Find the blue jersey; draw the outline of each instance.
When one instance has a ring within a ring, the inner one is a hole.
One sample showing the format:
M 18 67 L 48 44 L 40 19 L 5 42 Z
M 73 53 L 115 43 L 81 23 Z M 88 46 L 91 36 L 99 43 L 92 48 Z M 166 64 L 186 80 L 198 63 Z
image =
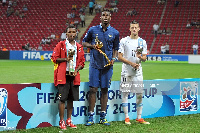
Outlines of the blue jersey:
M 99 40 L 99 41 L 103 42 L 103 47 L 101 49 L 108 57 L 111 61 L 112 60 L 113 50 L 118 50 L 119 48 L 119 32 L 114 28 L 109 25 L 107 28 L 108 29 L 104 32 L 101 25 L 96 25 L 98 26 L 94 26 L 89 29 L 83 40 L 83 42 L 87 42 L 92 44 L 90 45 L 95 45 L 95 40 L 97 35 Z M 90 66 L 91 66 L 98 69 L 103 69 L 104 67 L 108 62 L 104 56 L 100 52 L 95 49 L 91 49 L 90 52 Z

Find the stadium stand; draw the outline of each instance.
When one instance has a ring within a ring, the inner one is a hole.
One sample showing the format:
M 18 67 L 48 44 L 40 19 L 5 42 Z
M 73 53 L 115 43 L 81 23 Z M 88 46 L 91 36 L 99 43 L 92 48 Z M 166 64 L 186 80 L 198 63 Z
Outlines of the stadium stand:
M 111 25 L 117 29 L 120 33 L 120 38 L 124 37 L 129 35 L 129 24 L 132 20 L 136 20 L 140 22 L 141 31 L 140 32 L 140 37 L 144 38 L 147 42 L 149 49 L 153 46 L 151 50 L 151 54 L 160 54 L 160 47 L 162 43 L 168 41 L 170 45 L 170 54 L 191 54 L 191 45 L 196 41 L 200 40 L 199 36 L 199 29 L 192 28 L 188 30 L 186 27 L 187 21 L 192 19 L 197 20 L 199 17 L 200 4 L 196 1 L 192 2 L 190 0 L 186 0 L 180 3 L 179 7 L 174 7 L 174 0 L 168 0 L 166 3 L 166 8 L 164 11 L 165 4 L 161 5 L 157 5 L 157 1 L 153 0 L 128 0 L 124 1 L 122 0 L 118 0 L 118 12 L 112 14 Z M 160 23 L 160 28 L 163 29 L 164 27 L 172 29 L 172 35 L 160 35 L 155 39 L 155 45 L 151 45 L 154 44 L 153 24 L 156 23 Z M 126 16 L 127 11 L 134 8 L 140 13 L 136 15 L 130 16 Z M 99 14 L 93 20 L 88 28 L 85 33 L 91 26 L 99 24 Z M 108 1 L 105 8 L 111 8 Z M 161 16 L 163 12 L 163 17 Z M 80 39 L 82 40 L 84 36 Z
M 186 28 L 187 21 L 196 20 L 200 18 L 200 5 L 199 1 L 193 0 L 192 1 L 188 0 L 181 1 L 177 7 L 174 7 L 174 0 L 167 0 L 166 4 L 158 5 L 156 0 L 119 0 L 117 5 L 118 9 L 118 13 L 112 13 L 112 18 L 111 25 L 117 29 L 120 33 L 120 38 L 124 37 L 129 35 L 129 25 L 130 21 L 135 20 L 139 21 L 141 29 L 140 33 L 140 37 L 144 38 L 147 42 L 151 54 L 160 54 L 160 45 L 168 40 L 170 47 L 170 54 L 192 54 L 191 47 L 194 42 L 199 42 L 200 38 L 200 31 L 194 25 L 191 29 Z M 23 19 L 19 17 L 13 15 L 6 17 L 5 13 L 7 9 L 7 6 L 4 6 L 0 12 L 1 17 L 0 18 L 0 38 L 1 36 L 0 43 L 1 43 L 0 48 L 4 45 L 10 50 L 22 50 L 22 46 L 29 42 L 33 48 L 39 46 L 40 42 L 43 37 L 47 37 L 53 34 L 60 35 L 66 27 L 67 13 L 72 11 L 72 4 L 76 4 L 78 9 L 80 8 L 82 4 L 87 5 L 90 0 L 78 0 L 74 1 L 66 0 L 34 0 L 18 0 L 18 5 L 13 9 L 18 10 L 22 9 L 23 5 L 26 4 L 29 10 L 24 12 L 25 16 Z M 153 29 L 153 23 L 158 23 L 161 29 L 165 28 L 169 28 L 173 31 L 171 35 L 158 35 L 156 39 L 154 38 Z M 80 32 L 85 32 L 81 38 L 81 42 L 87 30 L 92 26 L 99 24 L 99 20 L 100 14 L 98 13 L 85 31 Z M 42 45 L 44 50 L 53 50 L 53 48 L 57 43 L 58 40 L 52 40 L 51 45 Z M 138 15 L 126 16 L 127 11 L 132 10 L 134 7 L 138 13 Z M 105 8 L 112 8 L 108 1 Z M 76 14 L 79 14 L 77 9 Z
M 25 17 L 21 18 L 12 14 L 11 16 L 7 17 L 6 16 L 6 12 L 8 5 L 8 0 L 6 6 L 1 6 L 2 10 L 0 12 L 0 24 L 1 22 L 0 28 L 0 32 L 1 40 L 0 38 L 1 48 L 4 44 L 9 50 L 22 50 L 22 46 L 28 43 L 30 43 L 31 47 L 38 47 L 43 37 L 47 37 L 51 35 L 51 34 L 55 34 L 60 36 L 62 32 L 66 29 L 66 25 L 65 25 L 67 18 L 67 13 L 71 13 L 72 11 L 72 4 L 76 4 L 78 9 L 80 8 L 82 4 L 87 5 L 89 1 L 90 0 L 83 0 L 85 1 L 79 0 L 74 1 L 68 0 L 18 0 L 17 6 L 14 7 L 14 10 L 21 10 L 23 6 L 23 5 L 27 5 L 28 9 L 28 11 L 22 11 L 25 15 Z M 52 39 L 51 45 L 41 45 L 43 46 L 43 50 L 53 50 L 54 46 L 56 45 L 58 40 Z M 78 10 L 76 10 L 74 14 L 78 14 Z M 78 15 L 77 18 L 79 18 Z
M 172 34 L 170 35 L 159 35 L 156 39 L 154 46 L 151 52 L 152 53 L 156 53 L 156 54 L 160 53 L 160 46 L 161 46 L 163 42 L 169 42 L 170 48 L 170 53 L 173 54 L 192 54 L 192 50 L 191 47 L 194 43 L 195 42 L 199 42 L 200 38 L 200 29 L 197 29 L 195 26 L 190 28 L 186 28 L 187 21 L 196 20 L 200 18 L 199 10 L 200 12 L 200 5 L 199 1 L 192 0 L 194 1 L 187 0 L 181 1 L 178 7 L 174 7 L 174 0 L 168 0 L 167 2 L 166 9 L 164 13 L 164 16 L 161 23 L 160 28 L 163 29 L 164 27 L 168 27 L 172 30 Z

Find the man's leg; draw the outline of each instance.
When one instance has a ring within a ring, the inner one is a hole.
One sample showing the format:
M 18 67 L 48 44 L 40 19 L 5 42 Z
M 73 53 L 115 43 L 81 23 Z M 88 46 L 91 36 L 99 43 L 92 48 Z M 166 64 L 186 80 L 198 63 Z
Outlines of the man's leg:
M 102 124 L 109 126 L 111 124 L 109 123 L 108 123 L 106 119 L 105 120 L 107 106 L 108 96 L 108 88 L 101 88 L 101 99 L 100 100 L 101 106 L 100 121 L 99 123 Z
M 143 105 L 142 102 L 142 93 L 136 93 L 136 103 L 137 113 L 137 117 L 136 122 L 143 124 L 149 124 L 151 123 L 147 122 L 142 118 L 141 117 Z
M 73 128 L 77 128 L 76 125 L 73 124 L 71 118 L 72 113 L 73 109 L 73 100 L 71 99 L 70 98 L 67 102 L 67 116 L 66 125 L 69 127 Z
M 89 98 L 89 111 L 94 112 L 94 109 L 96 101 L 96 93 L 98 89 L 98 88 L 91 87 L 90 89 Z
M 73 99 L 72 101 L 71 99 L 67 101 L 67 118 L 71 118 L 72 113 L 73 109 Z
M 130 121 L 128 114 L 128 98 L 129 92 L 123 92 L 122 95 L 122 105 L 125 116 L 125 124 L 131 124 Z
M 60 101 L 59 104 L 59 112 L 60 120 L 63 120 L 64 118 L 64 114 L 65 106 L 65 102 Z
M 60 129 L 65 130 L 66 130 L 66 127 L 64 119 L 64 114 L 65 106 L 65 102 L 60 101 L 59 104 L 59 114 L 60 118 L 59 125 Z
M 106 111 L 107 107 L 108 95 L 108 88 L 101 88 L 101 100 L 100 98 L 101 106 L 101 111 Z
M 136 96 L 136 100 L 137 114 L 137 119 L 141 119 L 142 110 L 143 106 L 142 101 L 142 93 L 137 93 Z
M 89 117 L 86 124 L 84 125 L 89 126 L 90 126 L 94 124 L 93 117 L 94 113 L 94 109 L 96 100 L 96 93 L 98 89 L 99 88 L 92 87 L 90 88 L 89 97 L 89 108 L 88 117 Z

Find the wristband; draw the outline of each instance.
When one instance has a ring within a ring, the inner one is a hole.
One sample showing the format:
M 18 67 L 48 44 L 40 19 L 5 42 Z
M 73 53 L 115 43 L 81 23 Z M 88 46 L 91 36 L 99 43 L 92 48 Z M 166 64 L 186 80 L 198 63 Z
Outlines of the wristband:
M 116 60 L 116 58 L 112 58 L 112 60 Z

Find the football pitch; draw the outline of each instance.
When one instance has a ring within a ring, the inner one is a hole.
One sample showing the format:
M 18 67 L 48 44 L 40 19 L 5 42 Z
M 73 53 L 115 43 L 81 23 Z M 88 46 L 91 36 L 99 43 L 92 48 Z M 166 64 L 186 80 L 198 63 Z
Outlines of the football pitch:
M 123 121 L 119 121 L 111 122 L 111 126 L 107 127 L 103 125 L 98 124 L 92 125 L 94 126 L 87 127 L 82 124 L 77 125 L 78 129 L 69 129 L 68 127 L 66 131 L 62 131 L 57 127 L 50 127 L 31 129 L 25 129 L 10 131 L 2 131 L 5 132 L 11 132 L 15 133 L 17 132 L 22 133 L 26 132 L 30 133 L 34 132 L 39 133 L 65 133 L 69 132 L 82 133 L 122 133 L 120 132 L 127 133 L 177 133 L 184 132 L 188 133 L 189 132 L 198 133 L 200 130 L 200 114 L 191 114 L 193 115 L 172 116 L 168 117 L 164 117 L 144 119 L 152 124 L 148 125 L 136 124 L 135 120 L 131 120 L 132 125 L 125 125 Z M 0 60 L 0 74 L 1 72 L 0 80 L 0 84 L 5 84 L 28 83 L 53 83 L 53 63 L 50 61 L 33 61 L 11 60 Z M 161 79 L 172 79 L 195 78 L 200 78 L 200 64 L 188 64 L 188 62 L 168 62 L 170 61 L 162 62 L 158 62 L 148 61 L 143 63 L 142 64 L 143 70 L 144 80 Z M 122 64 L 121 62 L 115 62 L 113 74 L 112 81 L 119 81 L 121 72 Z M 80 71 L 81 77 L 81 82 L 88 82 L 89 68 L 89 62 L 85 62 L 85 66 L 83 70 Z
M 6 84 L 27 83 L 52 83 L 54 82 L 53 77 L 53 63 L 50 61 L 34 61 L 12 60 L 0 60 L 0 74 L 1 72 L 0 80 L 0 84 Z M 169 62 L 171 61 L 159 62 L 148 61 L 143 63 L 142 64 L 143 70 L 144 80 L 161 79 L 173 79 L 192 78 L 200 78 L 200 64 L 188 64 L 188 62 Z M 120 81 L 120 79 L 122 64 L 121 62 L 115 62 L 114 67 L 112 79 L 112 81 Z M 83 70 L 80 71 L 81 77 L 81 82 L 88 82 L 89 74 L 89 62 L 85 62 L 85 66 Z

